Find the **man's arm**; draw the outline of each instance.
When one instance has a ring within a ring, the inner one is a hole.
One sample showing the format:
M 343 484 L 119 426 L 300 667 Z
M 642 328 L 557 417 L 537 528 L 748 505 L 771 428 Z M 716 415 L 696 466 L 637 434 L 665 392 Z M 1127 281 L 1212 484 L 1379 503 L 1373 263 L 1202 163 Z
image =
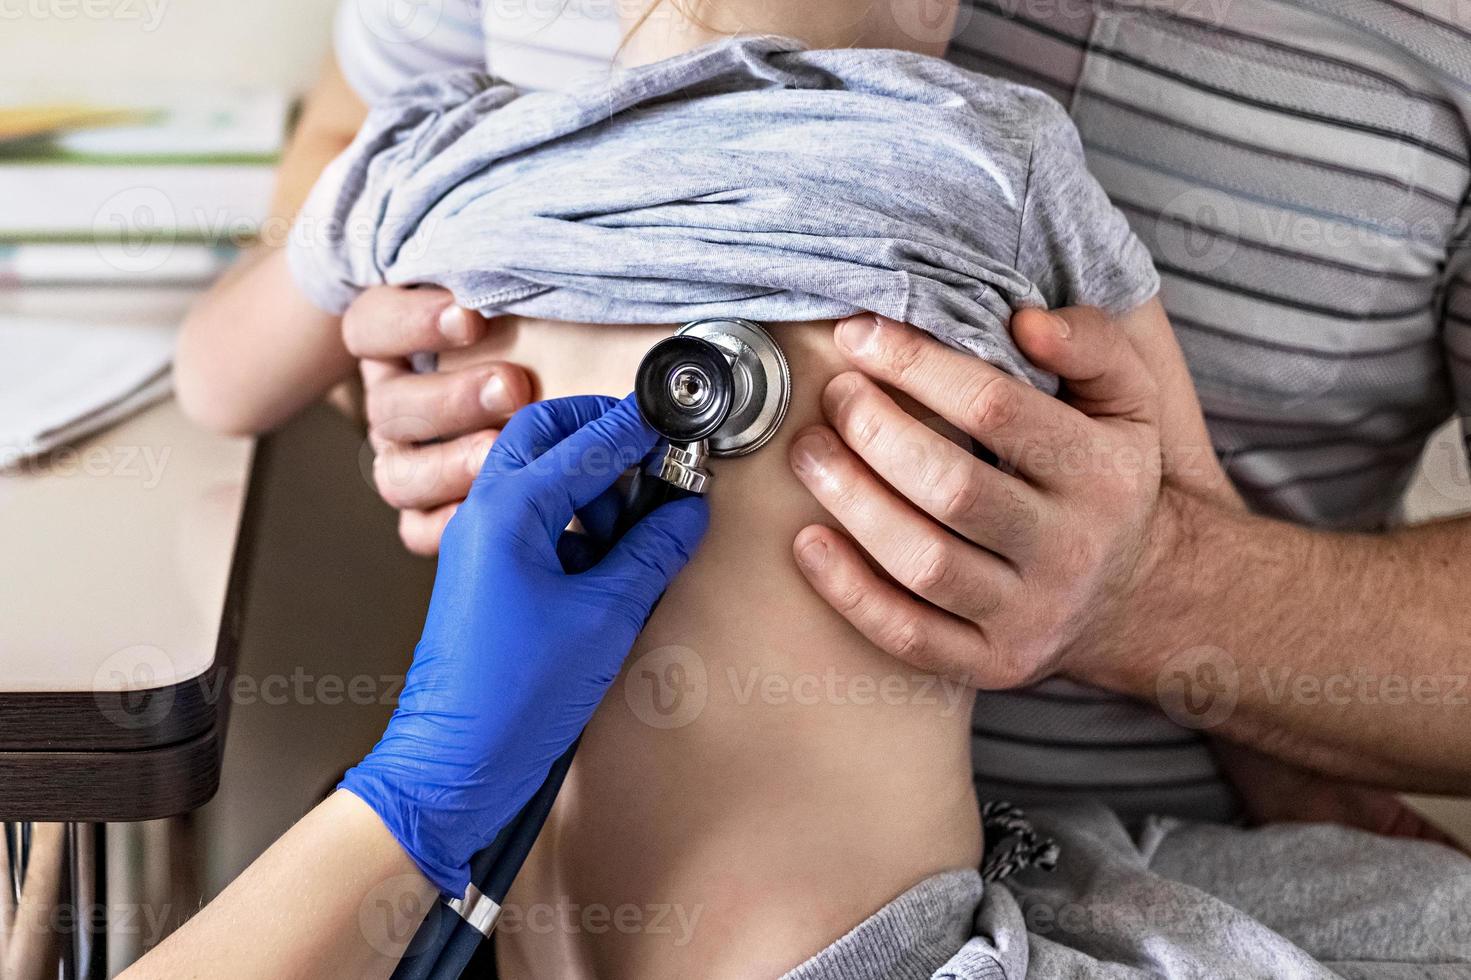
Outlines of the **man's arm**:
M 1465 793 L 1471 773 L 1471 606 L 1460 592 L 1471 549 L 1471 520 L 1453 519 L 1379 535 L 1330 533 L 1229 510 L 1167 487 L 1160 510 L 1170 528 L 1150 575 L 1075 647 L 1079 678 L 1163 705 L 1180 720 L 1182 697 L 1234 699 L 1231 708 L 1198 716 L 1211 732 L 1320 772 L 1403 790 Z
M 878 575 L 843 536 L 816 525 L 796 539 L 797 558 L 815 588 L 881 647 L 906 660 L 990 687 L 1014 686 L 1055 672 L 1161 704 L 1176 717 L 1315 771 L 1424 792 L 1464 790 L 1471 769 L 1466 682 L 1471 610 L 1455 593 L 1468 522 L 1455 521 L 1378 536 L 1319 533 L 1245 513 L 1208 449 L 1199 409 L 1162 309 L 1151 304 L 1114 322 L 1090 310 L 1018 313 L 1013 332 L 1026 354 L 1067 381 L 1065 401 L 1053 401 L 907 328 L 884 320 L 858 345 L 843 342 L 851 321 L 839 326 L 839 343 L 859 370 L 937 410 L 1001 456 L 1000 469 L 950 452 L 867 379 L 835 378 L 824 400 L 837 439 L 823 461 L 793 460 L 810 489 L 894 581 Z

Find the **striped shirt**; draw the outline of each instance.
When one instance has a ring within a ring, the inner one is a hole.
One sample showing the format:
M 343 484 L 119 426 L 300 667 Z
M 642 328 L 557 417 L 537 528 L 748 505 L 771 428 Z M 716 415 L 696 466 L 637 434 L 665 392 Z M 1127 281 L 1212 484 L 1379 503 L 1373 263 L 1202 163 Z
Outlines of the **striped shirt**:
M 1068 106 L 1086 146 L 1089 166 L 1157 259 L 1164 301 L 1195 380 L 1216 449 L 1243 495 L 1261 513 L 1328 528 L 1379 529 L 1391 521 L 1429 435 L 1446 418 L 1471 415 L 1471 210 L 1467 207 L 1471 136 L 1471 5 L 1463 0 L 1049 0 L 963 0 L 949 57 L 965 67 L 1038 87 Z M 1176 717 L 1062 680 L 1025 691 L 981 693 L 974 718 L 974 759 L 979 793 L 1024 802 L 1103 798 L 1126 816 L 1152 811 L 1224 818 L 1233 805 L 1192 716 Z M 397 0 L 345 0 L 337 22 L 338 56 L 348 80 L 369 101 L 418 72 L 478 65 L 527 88 L 554 88 L 581 72 L 606 70 L 621 38 L 620 5 L 641 9 L 644 0 L 450 0 L 412 7 L 413 17 L 394 19 Z

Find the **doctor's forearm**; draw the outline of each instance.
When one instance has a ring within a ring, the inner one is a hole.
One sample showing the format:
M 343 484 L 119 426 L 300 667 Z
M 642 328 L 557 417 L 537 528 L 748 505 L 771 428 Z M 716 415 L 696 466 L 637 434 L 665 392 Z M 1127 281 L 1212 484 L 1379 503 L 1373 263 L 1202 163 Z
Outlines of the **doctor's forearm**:
M 437 893 L 372 810 L 353 795 L 339 790 L 294 826 L 214 901 L 125 974 L 128 980 L 199 978 L 251 978 L 388 977 Z
M 1471 520 L 1453 520 L 1380 535 L 1322 533 L 1216 506 L 1175 492 L 1164 500 L 1176 515 L 1157 568 L 1110 636 L 1084 657 L 1080 677 L 1155 703 L 1193 684 L 1202 728 L 1309 769 L 1404 790 L 1464 792 L 1471 769 L 1471 603 L 1465 602 L 1463 566 L 1471 538 Z M 1236 702 L 1214 717 L 1205 698 Z

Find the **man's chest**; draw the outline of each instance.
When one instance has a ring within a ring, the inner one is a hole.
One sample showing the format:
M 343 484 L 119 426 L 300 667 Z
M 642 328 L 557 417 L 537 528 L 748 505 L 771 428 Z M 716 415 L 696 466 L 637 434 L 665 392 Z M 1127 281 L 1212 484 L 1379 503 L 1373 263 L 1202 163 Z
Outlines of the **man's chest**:
M 1452 411 L 1439 316 L 1448 255 L 1458 233 L 1468 181 L 1464 108 L 1446 95 L 1442 81 L 1367 30 L 1301 5 L 1190 0 L 1151 5 L 1151 13 L 1110 4 L 1015 5 L 1006 0 L 976 0 L 950 55 L 961 64 L 1042 88 L 1067 105 L 1085 143 L 1089 167 L 1150 249 L 1162 274 L 1162 295 L 1192 370 L 1218 446 L 1243 490 L 1265 511 L 1317 522 L 1372 523 L 1382 518 L 1429 431 Z

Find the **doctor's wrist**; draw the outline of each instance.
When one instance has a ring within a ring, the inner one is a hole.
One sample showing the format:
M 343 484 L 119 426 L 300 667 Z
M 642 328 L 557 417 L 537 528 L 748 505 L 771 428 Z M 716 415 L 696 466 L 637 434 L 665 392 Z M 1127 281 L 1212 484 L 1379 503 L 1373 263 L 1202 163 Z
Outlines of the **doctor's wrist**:
M 347 773 L 337 789 L 337 795 L 348 795 L 373 812 L 416 870 L 442 894 L 451 897 L 462 897 L 470 880 L 469 861 L 476 849 L 464 832 L 456 832 L 452 818 L 440 808 L 422 806 L 415 793 L 400 787 L 394 777 L 376 767 L 371 755 Z

